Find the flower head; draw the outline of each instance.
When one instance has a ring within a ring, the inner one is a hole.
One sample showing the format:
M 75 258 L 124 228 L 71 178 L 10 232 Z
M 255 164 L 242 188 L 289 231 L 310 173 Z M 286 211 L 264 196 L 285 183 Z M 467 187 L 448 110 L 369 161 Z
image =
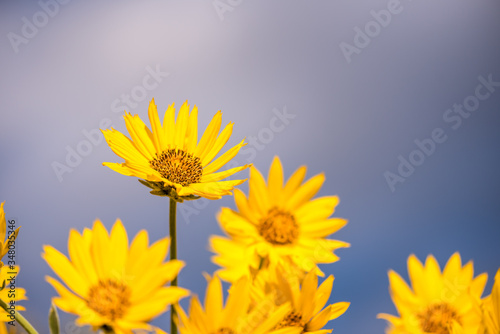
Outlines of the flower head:
M 112 329 L 117 334 L 132 333 L 132 329 L 152 329 L 146 322 L 166 311 L 169 305 L 188 295 L 188 291 L 182 288 L 165 285 L 176 277 L 185 263 L 175 260 L 164 262 L 168 252 L 169 238 L 164 238 L 149 246 L 148 235 L 145 230 L 140 231 L 129 246 L 127 233 L 121 221 L 117 220 L 109 234 L 101 222 L 97 220 L 92 229 L 85 229 L 82 234 L 72 229 L 68 241 L 69 259 L 51 246 L 45 246 L 42 256 L 66 286 L 50 276 L 45 279 L 55 288 L 60 297 L 54 297 L 54 304 L 64 311 L 78 315 L 77 325 L 90 325 L 95 329 Z
M 450 334 L 454 333 L 477 334 L 481 321 L 481 315 L 477 308 L 488 277 L 485 273 L 473 278 L 473 264 L 469 261 L 463 268 L 459 252 L 451 256 L 442 272 L 434 256 L 428 256 L 424 265 L 412 254 L 408 260 L 408 271 L 412 287 L 412 290 L 399 275 L 393 271 L 389 271 L 390 290 L 392 299 L 399 313 L 399 317 L 387 314 L 379 314 L 378 317 L 385 319 L 390 323 L 387 333 L 396 334 L 402 333 L 417 334 L 431 333 L 438 334 Z
M 19 231 L 19 227 L 15 230 L 9 230 L 8 234 L 7 232 L 7 225 L 5 217 L 4 206 L 5 202 L 1 202 L 3 203 L 0 203 L 0 260 L 6 255 L 9 250 L 9 239 L 11 243 L 15 240 L 17 236 Z
M 220 279 L 216 276 L 209 279 L 205 299 L 204 308 L 196 296 L 191 299 L 189 311 L 189 315 L 181 308 L 176 306 L 179 317 L 178 321 L 179 325 L 179 330 L 181 334 L 301 334 L 295 328 L 288 332 L 277 332 L 273 331 L 283 317 L 290 312 L 290 304 L 285 304 L 276 308 L 273 302 L 264 300 L 251 308 L 250 289 L 251 282 L 245 277 L 237 281 L 231 288 L 225 306 L 223 300 L 222 285 Z
M 142 183 L 152 189 L 151 194 L 170 197 L 178 201 L 203 197 L 210 199 L 218 199 L 222 196 L 230 194 L 234 186 L 241 184 L 244 180 L 220 181 L 248 167 L 246 165 L 219 172 L 217 171 L 231 160 L 245 144 L 244 140 L 214 160 L 217 155 L 228 140 L 232 132 L 233 123 L 229 123 L 219 135 L 221 124 L 221 111 L 214 116 L 198 143 L 198 113 L 196 105 L 189 113 L 189 106 L 186 101 L 181 107 L 176 120 L 174 104 L 170 105 L 165 114 L 162 125 L 159 118 L 154 99 L 150 103 L 148 113 L 151 126 L 151 131 L 137 115 L 133 116 L 127 112 L 124 117 L 127 129 L 130 135 L 130 139 L 115 129 L 102 130 L 106 140 L 111 149 L 119 156 L 125 159 L 125 163 L 115 163 L 105 162 L 104 165 L 123 175 L 140 177 Z
M 332 290 L 334 279 L 332 274 L 324 280 L 322 284 L 318 287 L 318 278 L 315 272 L 311 271 L 301 280 L 292 273 L 286 272 L 280 265 L 275 272 L 264 270 L 259 273 L 254 280 L 253 285 L 254 289 L 253 294 L 259 300 L 272 291 L 276 305 L 281 305 L 284 303 L 290 303 L 292 307 L 290 310 L 275 328 L 276 330 L 288 327 L 292 327 L 300 329 L 300 333 L 312 333 L 316 334 L 329 333 L 333 330 L 323 329 L 329 321 L 337 318 L 345 312 L 351 303 L 345 302 L 340 302 L 326 306 Z
M 495 275 L 495 281 L 490 295 L 484 299 L 482 303 L 483 315 L 483 324 L 484 330 L 478 334 L 500 334 L 500 268 Z
M 325 179 L 323 174 L 316 175 L 303 184 L 306 171 L 306 166 L 301 167 L 284 183 L 283 170 L 279 158 L 275 157 L 270 169 L 267 184 L 259 171 L 254 167 L 250 167 L 249 194 L 247 198 L 243 192 L 236 189 L 234 194 L 237 210 L 223 207 L 218 217 L 221 227 L 231 238 L 211 237 L 211 247 L 217 255 L 213 257 L 213 261 L 223 267 L 218 273 L 221 278 L 233 282 L 242 276 L 249 276 L 253 269 L 262 267 L 263 261 L 273 269 L 279 263 L 287 262 L 304 272 L 313 270 L 322 275 L 317 263 L 332 263 L 339 259 L 333 252 L 335 249 L 350 246 L 345 242 L 325 238 L 343 227 L 348 222 L 340 218 L 329 218 L 333 213 L 339 201 L 337 196 L 328 196 L 312 199 L 319 190 Z

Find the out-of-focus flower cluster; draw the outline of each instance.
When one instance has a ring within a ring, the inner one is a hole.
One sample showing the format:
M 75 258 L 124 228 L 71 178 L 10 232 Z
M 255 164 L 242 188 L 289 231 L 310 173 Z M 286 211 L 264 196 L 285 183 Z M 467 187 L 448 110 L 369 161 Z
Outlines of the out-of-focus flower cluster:
M 488 297 L 481 299 L 488 277 L 486 272 L 475 277 L 472 260 L 463 266 L 459 252 L 450 257 L 442 272 L 434 256 L 429 255 L 423 265 L 413 254 L 408 259 L 408 273 L 411 284 L 411 289 L 398 273 L 389 270 L 390 294 L 400 316 L 395 316 L 383 313 L 378 316 L 387 320 L 389 324 L 386 333 L 391 334 L 422 334 L 426 333 L 445 334 L 499 334 L 500 304 L 500 268 L 497 273 L 491 293 Z
M 276 156 L 272 162 L 266 179 L 254 166 L 246 165 L 219 172 L 245 144 L 244 140 L 216 158 L 232 133 L 233 124 L 229 123 L 220 133 L 221 113 L 216 114 L 198 141 L 198 110 L 183 104 L 176 119 L 174 105 L 168 108 L 161 122 L 153 99 L 148 110 L 151 129 L 136 115 L 126 114 L 124 118 L 130 138 L 113 129 L 102 131 L 112 151 L 124 159 L 124 163 L 103 163 L 122 175 L 139 177 L 142 184 L 148 187 L 153 195 L 168 197 L 170 201 L 169 221 L 170 235 L 150 244 L 148 232 L 143 229 L 130 241 L 124 224 L 118 219 L 109 231 L 99 220 L 81 232 L 72 229 L 68 236 L 68 256 L 49 245 L 44 246 L 42 256 L 58 278 L 45 277 L 58 294 L 49 313 L 50 334 L 59 334 L 57 308 L 77 316 L 76 324 L 107 334 L 128 334 L 150 332 L 165 334 L 164 330 L 151 325 L 152 320 L 170 309 L 173 333 L 190 334 L 274 334 L 331 333 L 328 323 L 346 312 L 350 302 L 330 302 L 335 277 L 325 275 L 320 267 L 338 261 L 336 249 L 349 247 L 349 243 L 328 238 L 348 223 L 345 219 L 332 217 L 339 202 L 336 196 L 315 197 L 326 179 L 323 172 L 306 180 L 306 166 L 299 167 L 286 181 L 281 160 Z M 387 334 L 500 334 L 500 268 L 497 273 L 490 296 L 482 298 L 488 274 L 474 275 L 472 262 L 463 265 L 459 253 L 454 253 L 442 270 L 432 254 L 422 263 L 412 254 L 408 259 L 409 286 L 399 274 L 389 270 L 390 294 L 398 312 L 397 316 L 383 313 L 378 316 L 388 321 Z M 215 200 L 234 193 L 235 209 L 223 207 L 216 218 L 226 236 L 212 236 L 209 240 L 214 263 L 221 267 L 213 275 L 206 274 L 207 284 L 204 301 L 192 294 L 188 309 L 181 308 L 179 301 L 191 294 L 189 290 L 177 286 L 177 276 L 186 263 L 176 258 L 176 204 L 202 197 Z M 17 321 L 29 334 L 38 333 L 19 312 L 25 309 L 16 302 L 26 299 L 24 289 L 7 286 L 15 279 L 19 268 L 13 260 L 14 245 L 19 229 L 12 224 L 7 227 L 2 202 L 0 208 L 0 261 L 7 257 L 7 262 L 0 262 L 0 321 L 6 323 Z M 247 180 L 223 180 L 248 167 L 250 171 L 248 194 L 233 188 Z M 1 325 L 0 334 L 8 332 L 7 327 Z M 224 299 L 224 285 L 228 293 Z M 8 306 L 16 304 L 14 311 Z

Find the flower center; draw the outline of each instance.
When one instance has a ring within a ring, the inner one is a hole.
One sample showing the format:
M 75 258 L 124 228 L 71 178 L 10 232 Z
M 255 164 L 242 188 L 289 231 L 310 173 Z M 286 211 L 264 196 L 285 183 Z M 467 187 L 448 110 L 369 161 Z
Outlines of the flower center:
M 212 334 L 235 334 L 235 333 L 232 329 L 228 328 L 221 328 L 219 329 L 215 332 Z
M 88 294 L 87 305 L 90 308 L 101 315 L 109 318 L 114 321 L 114 320 L 122 318 L 130 304 L 131 306 L 130 299 L 131 292 L 129 287 L 122 283 L 112 279 L 107 279 L 109 280 L 100 281 L 95 285 L 91 287 Z
M 305 324 L 302 321 L 302 316 L 301 314 L 294 311 L 291 311 L 291 312 L 287 314 L 283 320 L 276 326 L 275 330 L 290 326 L 299 327 L 300 327 L 304 328 Z
M 203 169 L 200 158 L 192 155 L 180 149 L 166 149 L 160 155 L 156 154 L 156 158 L 150 161 L 150 166 L 155 170 L 160 173 L 163 177 L 171 182 L 187 186 L 193 183 L 197 183 L 201 180 Z
M 288 212 L 279 209 L 275 207 L 270 209 L 266 217 L 262 219 L 258 227 L 259 234 L 267 241 L 273 244 L 280 245 L 291 244 L 299 237 L 299 227 L 295 220 L 294 216 Z
M 425 332 L 440 334 L 451 334 L 451 329 L 452 321 L 454 320 L 461 324 L 461 320 L 457 314 L 455 310 L 445 303 L 438 303 L 440 304 L 435 304 L 428 307 L 427 310 L 417 315 L 420 322 L 421 329 Z

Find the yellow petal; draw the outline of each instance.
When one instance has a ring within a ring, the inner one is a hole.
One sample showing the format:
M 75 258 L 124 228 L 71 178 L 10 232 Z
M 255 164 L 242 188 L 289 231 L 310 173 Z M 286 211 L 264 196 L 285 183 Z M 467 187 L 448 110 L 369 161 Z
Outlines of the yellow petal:
M 262 216 L 266 215 L 270 208 L 269 204 L 269 200 L 267 188 L 265 181 L 261 173 L 252 165 L 250 168 L 249 193 L 249 204 L 252 209 L 256 211 Z
M 124 116 L 127 129 L 131 137 L 133 144 L 139 152 L 140 152 L 145 156 L 148 161 L 152 160 L 155 156 L 156 152 L 153 143 L 153 136 L 151 132 L 137 114 L 133 116 L 129 113 L 125 113 L 125 118 Z
M 213 146 L 207 154 L 203 157 L 201 162 L 202 166 L 207 166 L 215 157 L 220 151 L 227 142 L 231 136 L 234 123 L 229 123 L 222 131 L 214 143 Z
M 149 159 L 147 155 L 143 154 L 142 151 L 138 150 L 132 141 L 127 137 L 120 132 L 112 128 L 109 130 L 101 130 L 104 136 L 107 143 L 114 153 L 121 157 L 127 161 L 132 161 L 140 163 L 149 163 Z
M 282 203 L 282 195 L 284 178 L 283 173 L 283 168 L 280 160 L 278 156 L 275 156 L 269 170 L 268 177 L 268 185 L 269 199 L 271 200 L 273 205 L 280 206 Z
M 166 142 L 166 147 L 167 149 L 171 149 L 175 147 L 174 145 L 175 131 L 175 105 L 173 102 L 172 105 L 170 105 L 165 113 L 163 121 L 163 130 Z
M 284 198 L 288 198 L 292 196 L 294 192 L 295 192 L 302 182 L 305 176 L 307 169 L 305 166 L 301 166 L 296 170 L 288 180 L 284 188 L 283 193 Z
M 149 105 L 148 112 L 148 116 L 151 124 L 151 128 L 153 135 L 153 143 L 155 147 L 156 152 L 161 152 L 166 148 L 166 143 L 164 133 L 158 114 L 157 107 L 153 98 Z
M 221 125 L 221 116 L 222 114 L 219 110 L 214 116 L 205 131 L 195 151 L 195 156 L 199 157 L 202 161 L 205 156 L 212 148 L 213 144 L 215 141 Z
M 196 106 L 194 106 L 189 116 L 188 125 L 186 136 L 186 149 L 188 153 L 193 154 L 195 154 L 194 153 L 196 149 L 198 137 L 198 110 Z
M 295 210 L 308 201 L 318 192 L 325 180 L 325 175 L 322 173 L 315 176 L 310 179 L 297 189 L 285 204 L 285 207 L 291 210 Z
M 175 131 L 174 146 L 183 150 L 185 150 L 186 136 L 188 123 L 189 113 L 189 106 L 187 100 L 181 107 L 179 111 L 175 125 L 176 130 Z
M 67 257 L 51 246 L 43 246 L 44 252 L 42 256 L 52 269 L 68 286 L 72 290 L 77 294 L 82 297 L 86 295 L 89 287 L 88 283 L 76 270 L 71 262 L 67 258 Z
M 215 172 L 218 170 L 236 156 L 239 151 L 242 147 L 246 145 L 246 144 L 243 139 L 241 142 L 227 151 L 212 162 L 207 166 L 204 167 L 203 172 L 205 174 L 210 174 Z
M 232 175 L 249 167 L 249 165 L 245 165 L 238 167 L 232 168 L 228 170 L 216 173 L 209 174 L 207 175 L 203 175 L 200 181 L 202 183 L 210 182 L 214 182 L 222 180 Z
M 214 276 L 208 285 L 206 293 L 205 302 L 205 307 L 206 313 L 208 318 L 212 324 L 211 328 L 217 328 L 219 323 L 221 319 L 223 306 L 222 293 L 222 286 L 220 280 L 217 276 Z

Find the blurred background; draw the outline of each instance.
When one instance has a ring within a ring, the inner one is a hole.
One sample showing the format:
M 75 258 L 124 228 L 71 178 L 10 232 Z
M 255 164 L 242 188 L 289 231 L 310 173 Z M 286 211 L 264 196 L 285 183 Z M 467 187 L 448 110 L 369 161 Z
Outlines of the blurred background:
M 108 228 L 121 217 L 131 237 L 146 228 L 154 241 L 168 234 L 168 199 L 152 196 L 135 178 L 122 176 L 101 165 L 103 161 L 122 162 L 104 142 L 97 129 L 112 126 L 124 132 L 123 110 L 147 119 L 148 102 L 154 97 L 161 114 L 173 102 L 178 107 L 186 100 L 199 107 L 200 127 L 204 129 L 217 110 L 223 111 L 223 123 L 236 122 L 227 149 L 245 137 L 251 143 L 234 159 L 241 164 L 251 162 L 266 175 L 273 156 L 280 155 L 287 178 L 299 165 L 308 165 L 308 178 L 324 170 L 327 179 L 318 196 L 338 194 L 341 201 L 335 216 L 349 219 L 348 225 L 331 237 L 352 243 L 351 248 L 337 250 L 341 260 L 321 268 L 336 277 L 330 302 L 351 301 L 351 307 L 344 315 L 328 324 L 338 333 L 383 333 L 387 323 L 376 319 L 377 312 L 396 313 L 388 292 L 387 272 L 391 267 L 407 279 L 406 260 L 414 252 L 421 260 L 433 253 L 442 266 L 458 250 L 464 261 L 474 260 L 475 273 L 488 272 L 487 294 L 500 263 L 500 176 L 500 82 L 500 2 L 491 0 L 395 1 L 255 1 L 241 0 L 96 2 L 43 0 L 39 1 L 0 1 L 0 81 L 1 93 L 0 144 L 0 201 L 5 201 L 6 216 L 22 226 L 16 245 L 16 262 L 22 267 L 17 286 L 27 288 L 26 315 L 42 332 L 47 332 L 47 314 L 54 291 L 44 280 L 44 275 L 54 275 L 40 256 L 43 244 L 50 244 L 67 254 L 67 238 L 71 227 L 81 231 L 99 217 Z M 179 256 L 188 264 L 179 277 L 181 285 L 204 297 L 205 281 L 202 272 L 211 273 L 218 268 L 211 263 L 207 237 L 222 233 L 214 216 L 222 206 L 234 207 L 232 196 L 216 201 L 203 200 L 180 205 L 178 218 Z M 62 313 L 62 333 L 87 333 L 72 326 L 73 317 Z M 153 322 L 168 330 L 169 319 L 166 314 Z

